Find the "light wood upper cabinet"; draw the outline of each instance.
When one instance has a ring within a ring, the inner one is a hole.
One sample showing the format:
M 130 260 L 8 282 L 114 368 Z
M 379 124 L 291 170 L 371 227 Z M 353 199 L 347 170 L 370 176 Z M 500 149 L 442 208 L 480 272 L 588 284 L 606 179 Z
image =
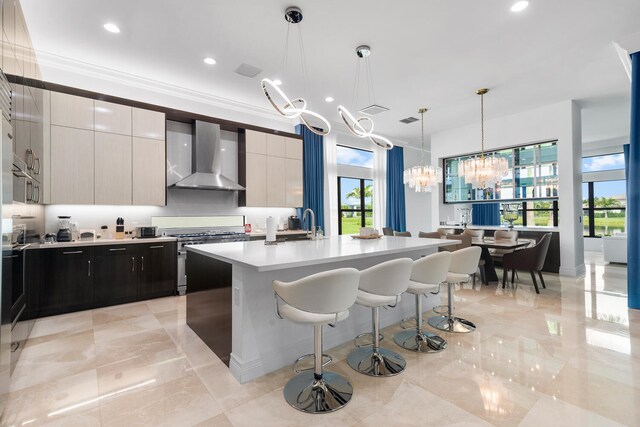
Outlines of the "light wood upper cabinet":
M 286 157 L 292 159 L 296 159 L 303 160 L 303 147 L 302 140 L 286 137 Z
M 245 134 L 246 148 L 246 153 L 252 153 L 266 155 L 268 150 L 266 148 L 267 144 L 267 136 L 265 133 L 248 130 L 247 129 Z
M 86 130 L 57 126 L 51 126 L 50 198 L 52 204 L 94 204 L 94 132 Z
M 101 101 L 95 101 L 95 130 L 98 132 L 104 132 L 132 136 L 132 108 L 128 106 Z
M 267 156 L 262 154 L 248 153 L 246 155 L 246 176 L 245 185 L 246 189 L 245 193 L 246 199 L 246 206 L 267 206 Z
M 286 205 L 285 189 L 286 183 L 285 158 L 272 156 L 267 156 L 267 207 L 285 207 Z
M 132 116 L 133 121 L 132 124 L 132 135 L 136 137 L 160 140 L 165 140 L 165 114 L 160 112 L 146 110 L 138 108 L 132 108 L 133 113 Z
M 95 132 L 95 179 L 94 183 L 96 204 L 117 205 L 131 205 L 132 201 L 132 137 L 108 133 Z
M 271 134 L 246 130 L 244 138 L 240 137 L 240 162 L 246 162 L 238 168 L 245 177 L 244 183 L 246 191 L 240 194 L 239 201 L 240 206 L 263 207 L 302 207 L 302 195 L 303 191 L 302 176 L 302 141 L 298 139 L 275 134 Z M 245 156 L 243 156 L 243 143 Z
M 266 134 L 266 141 L 267 147 L 266 154 L 270 156 L 285 157 L 286 147 L 286 139 L 282 136 L 271 134 Z
M 303 180 L 302 163 L 297 159 L 289 159 L 285 159 L 286 183 L 285 189 L 286 207 L 301 207 L 303 204 Z
M 165 140 L 133 137 L 133 156 L 132 160 L 133 168 L 133 205 L 165 205 L 166 201 L 166 167 Z
M 94 100 L 86 98 L 55 92 L 51 92 L 51 124 L 54 125 L 70 127 L 80 129 L 94 130 Z

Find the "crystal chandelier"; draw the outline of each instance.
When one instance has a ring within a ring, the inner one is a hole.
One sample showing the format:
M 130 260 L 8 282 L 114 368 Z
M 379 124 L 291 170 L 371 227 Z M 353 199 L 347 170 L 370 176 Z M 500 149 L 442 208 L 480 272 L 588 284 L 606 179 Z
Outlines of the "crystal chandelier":
M 278 87 L 278 83 L 266 78 L 261 80 L 261 87 L 265 96 L 276 111 L 281 115 L 287 118 L 292 119 L 299 118 L 302 123 L 312 132 L 318 135 L 326 135 L 332 130 L 329 121 L 319 114 L 307 109 L 307 101 L 302 98 L 296 98 L 292 100 Z M 299 24 L 303 18 L 302 11 L 298 8 L 293 6 L 286 9 L 285 14 L 285 19 L 289 25 L 294 24 Z M 306 65 L 303 45 L 300 27 L 298 27 L 298 34 L 304 86 L 306 89 Z M 285 68 L 287 57 L 289 41 L 289 28 L 288 26 L 283 62 L 283 68 Z
M 481 137 L 482 149 L 480 157 L 473 157 L 462 161 L 459 165 L 458 175 L 464 177 L 465 183 L 469 184 L 476 189 L 494 188 L 509 171 L 509 166 L 506 158 L 493 154 L 489 155 L 485 155 L 484 150 L 484 106 L 483 97 L 490 89 L 478 89 L 475 93 L 481 96 Z
M 416 192 L 431 192 L 433 186 L 434 186 L 438 183 L 442 183 L 442 168 L 429 165 L 425 165 L 424 158 L 424 113 L 427 112 L 427 108 L 421 108 L 417 111 L 421 114 L 421 166 L 414 166 L 404 170 L 403 177 L 403 183 L 407 185 Z

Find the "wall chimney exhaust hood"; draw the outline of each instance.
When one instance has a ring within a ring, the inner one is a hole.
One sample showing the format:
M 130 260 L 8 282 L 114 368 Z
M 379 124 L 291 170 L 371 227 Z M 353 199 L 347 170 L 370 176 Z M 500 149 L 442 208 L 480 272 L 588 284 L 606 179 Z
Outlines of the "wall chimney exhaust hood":
M 192 174 L 172 185 L 171 187 L 178 188 L 231 191 L 242 191 L 246 189 L 242 186 L 221 174 L 221 151 L 220 126 L 216 124 L 202 121 L 195 121 L 195 142 L 192 151 Z

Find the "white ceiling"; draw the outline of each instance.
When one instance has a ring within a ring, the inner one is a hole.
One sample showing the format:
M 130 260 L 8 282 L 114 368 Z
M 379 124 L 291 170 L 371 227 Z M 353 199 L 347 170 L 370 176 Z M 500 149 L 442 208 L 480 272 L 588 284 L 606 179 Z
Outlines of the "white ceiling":
M 311 109 L 338 123 L 335 107 L 342 102 L 353 111 L 366 105 L 363 95 L 356 107 L 351 105 L 356 64 L 355 47 L 366 42 L 372 49 L 371 61 L 375 87 L 375 102 L 391 109 L 374 117 L 377 133 L 419 144 L 419 123 L 404 125 L 397 120 L 416 114 L 417 107 L 427 106 L 426 127 L 430 133 L 479 121 L 479 102 L 474 92 L 479 86 L 492 88 L 485 100 L 487 118 L 498 117 L 569 99 L 581 100 L 596 111 L 609 111 L 617 117 L 615 129 L 600 129 L 595 122 L 614 127 L 608 117 L 592 120 L 585 127 L 585 140 L 592 140 L 598 135 L 628 133 L 629 80 L 611 42 L 637 31 L 640 0 L 532 0 L 530 7 L 518 15 L 509 11 L 511 0 L 405 0 L 398 2 L 375 0 L 300 0 L 190 1 L 154 0 L 59 0 L 55 1 L 21 0 L 35 50 L 267 108 L 269 104 L 259 89 L 260 77 L 280 77 L 289 97 L 305 96 Z M 281 71 L 287 25 L 283 18 L 283 10 L 292 3 L 303 9 L 302 31 L 308 72 L 307 90 L 302 85 L 296 32 L 292 32 L 287 73 Z M 255 79 L 243 78 L 232 71 L 244 62 L 265 70 Z M 105 22 L 115 22 L 123 31 L 117 35 L 106 32 L 102 27 Z M 201 60 L 210 55 L 219 63 L 208 67 Z M 323 99 L 330 94 L 337 101 L 327 105 Z M 597 107 L 602 99 L 604 107 Z

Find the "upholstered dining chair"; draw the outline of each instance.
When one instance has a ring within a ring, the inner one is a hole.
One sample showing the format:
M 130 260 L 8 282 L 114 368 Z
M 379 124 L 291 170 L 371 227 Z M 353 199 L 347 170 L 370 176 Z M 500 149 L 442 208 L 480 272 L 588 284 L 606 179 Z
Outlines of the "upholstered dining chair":
M 545 233 L 535 246 L 519 250 L 512 253 L 504 254 L 502 263 L 504 268 L 503 275 L 503 288 L 505 288 L 509 269 L 512 269 L 511 283 L 514 283 L 515 270 L 520 270 L 529 271 L 537 294 L 540 294 L 535 274 L 538 273 L 543 288 L 547 288 L 546 287 L 541 271 L 544 265 L 551 238 L 551 233 Z
M 394 234 L 394 232 L 392 228 L 390 227 L 383 227 L 382 231 L 384 236 L 393 236 Z
M 462 235 L 470 236 L 473 238 L 481 239 L 484 238 L 485 231 L 484 230 L 476 229 L 472 229 L 466 228 L 462 233 Z
M 423 238 L 428 238 L 439 239 L 441 238 L 441 234 L 438 232 L 424 232 L 420 231 L 418 237 Z
M 443 237 L 450 234 L 455 234 L 455 230 L 450 228 L 439 228 L 438 227 L 437 232 Z
M 494 234 L 494 239 L 497 241 L 503 241 L 516 242 L 518 239 L 518 231 L 514 230 L 496 230 Z M 501 261 L 504 254 L 513 252 L 513 249 L 506 249 L 490 248 L 489 252 L 494 260 Z
M 403 232 L 395 231 L 394 234 L 395 236 L 406 237 L 411 237 L 411 233 L 407 231 Z

